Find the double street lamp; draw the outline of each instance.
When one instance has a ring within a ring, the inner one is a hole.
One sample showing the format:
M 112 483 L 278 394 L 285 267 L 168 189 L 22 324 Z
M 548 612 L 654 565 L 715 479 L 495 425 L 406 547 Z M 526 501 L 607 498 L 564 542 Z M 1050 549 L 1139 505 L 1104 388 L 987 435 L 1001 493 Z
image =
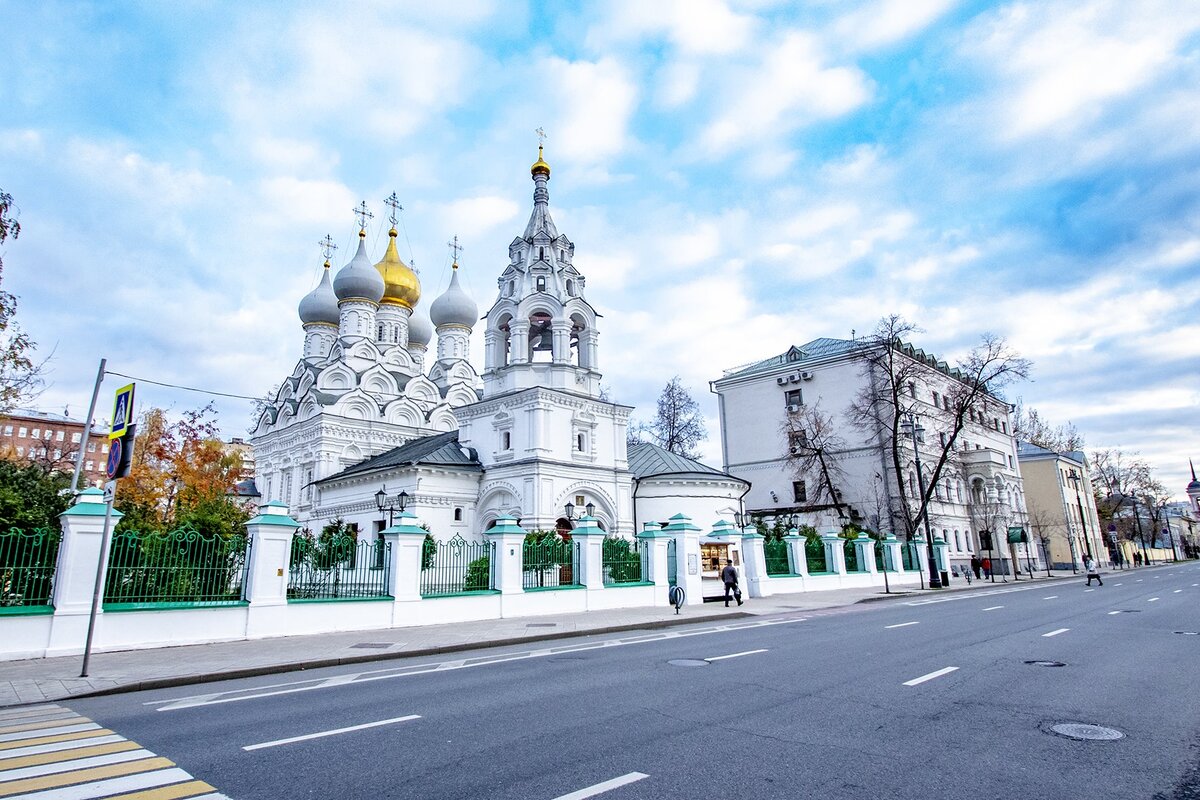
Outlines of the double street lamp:
M 394 523 L 394 514 L 405 510 L 409 497 L 408 493 L 404 491 L 399 492 L 394 498 L 389 498 L 386 489 L 386 485 L 374 494 L 377 507 L 381 514 L 385 511 L 388 512 L 388 524 L 390 528 Z
M 575 515 L 576 508 L 575 503 L 567 502 L 564 507 L 566 519 L 571 520 L 579 519 Z M 583 507 L 587 517 L 594 517 L 595 506 L 593 503 L 589 502 Z
M 929 570 L 929 588 L 934 589 L 943 588 L 935 558 L 933 539 L 925 496 L 926 492 L 919 449 L 919 444 L 923 443 L 924 429 L 916 415 L 910 412 L 904 415 L 900 423 L 901 433 L 912 438 L 916 471 L 921 503 L 925 508 L 923 515 L 927 541 L 927 555 Z
M 1083 532 L 1083 541 L 1087 559 L 1092 559 L 1093 555 L 1090 546 L 1090 540 L 1081 500 L 1080 490 L 1080 486 L 1082 479 L 1078 472 L 1072 467 L 1068 472 L 1067 478 L 1072 484 L 1075 490 L 1077 501 L 1077 505 Z

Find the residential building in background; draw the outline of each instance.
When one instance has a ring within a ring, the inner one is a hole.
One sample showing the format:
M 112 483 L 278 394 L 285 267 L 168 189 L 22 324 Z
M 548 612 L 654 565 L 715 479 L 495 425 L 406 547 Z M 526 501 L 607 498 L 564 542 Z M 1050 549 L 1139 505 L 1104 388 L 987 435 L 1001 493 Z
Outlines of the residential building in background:
M 905 537 L 888 432 L 852 424 L 846 413 L 870 382 L 866 341 L 819 338 L 760 362 L 729 370 L 710 387 L 718 396 L 722 452 L 727 472 L 752 483 L 745 499 L 747 512 L 771 518 L 796 514 L 817 527 L 832 514 L 829 504 L 810 501 L 817 476 L 796 474 L 785 426 L 787 415 L 817 403 L 843 446 L 826 454 L 842 473 L 839 489 L 850 521 Z M 991 559 L 998 574 L 1010 574 L 1015 559 L 1023 570 L 1042 566 L 1036 547 L 1008 544 L 1008 531 L 1025 526 L 1025 500 L 1007 401 L 986 394 L 956 440 L 952 457 L 935 488 L 929 516 L 933 535 L 946 541 L 953 574 L 961 574 L 975 554 Z M 961 375 L 936 358 L 905 344 L 902 349 L 922 377 L 904 387 L 901 403 L 915 414 L 926 430 L 921 452 L 926 479 L 939 444 L 946 441 L 945 418 Z M 918 494 L 911 444 L 902 440 L 908 474 L 899 476 L 910 488 L 909 497 Z
M 66 411 L 62 414 L 32 409 L 18 409 L 4 416 L 0 422 L 0 457 L 21 462 L 37 463 L 50 470 L 73 471 L 76 457 L 83 445 L 84 421 L 70 417 Z M 94 425 L 85 449 L 81 483 L 90 486 L 102 486 L 106 480 L 105 468 L 109 446 L 106 425 Z
M 1018 444 L 1018 461 L 1025 488 L 1030 529 L 1054 569 L 1073 569 L 1082 567 L 1084 557 L 1091 556 L 1102 562 L 1111 560 L 1116 544 L 1109 541 L 1099 519 L 1086 455 L 1079 451 L 1059 453 L 1026 442 Z

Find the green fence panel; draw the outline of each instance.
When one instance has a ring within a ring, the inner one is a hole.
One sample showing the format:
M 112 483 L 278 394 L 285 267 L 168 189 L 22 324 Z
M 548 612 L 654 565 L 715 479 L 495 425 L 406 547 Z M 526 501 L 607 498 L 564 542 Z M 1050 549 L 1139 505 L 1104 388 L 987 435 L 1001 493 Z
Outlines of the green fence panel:
M 808 540 L 805 545 L 805 555 L 807 567 L 809 573 L 824 573 L 829 571 L 825 543 L 818 539 L 813 540 Z
M 909 571 L 920 571 L 920 563 L 918 549 L 919 545 L 909 542 L 902 546 L 901 550 L 902 554 L 902 565 L 904 570 Z
M 602 570 L 604 585 L 614 585 L 643 582 L 646 573 L 645 564 L 647 550 L 634 542 L 619 538 L 606 538 L 602 543 Z
M 884 547 L 878 543 L 874 543 L 872 547 L 874 553 L 876 566 L 877 570 L 881 572 L 890 570 L 885 561 Z
M 488 592 L 492 591 L 492 556 L 494 549 L 492 542 L 468 542 L 460 534 L 447 541 L 434 543 L 428 566 L 423 562 L 420 583 L 421 596 L 430 597 Z
M 6 532 L 0 532 L 0 613 L 20 613 L 17 609 L 50 606 L 58 551 L 61 540 L 61 533 L 47 528 L 40 528 L 29 531 L 11 528 Z
M 524 589 L 537 589 L 581 586 L 581 577 L 579 567 L 579 549 L 578 542 L 564 540 L 555 536 L 546 538 L 541 541 L 525 541 L 522 550 L 522 577 Z
M 211 606 L 241 603 L 247 562 L 248 541 L 245 535 L 205 535 L 188 526 L 171 532 L 142 533 L 130 530 L 115 534 L 111 544 L 105 583 L 104 603 L 148 605 L 181 605 Z
M 846 573 L 864 571 L 859 562 L 857 542 L 853 540 L 846 540 L 843 545 L 843 550 L 845 558 Z
M 331 537 L 312 539 L 299 536 L 293 538 L 289 568 L 287 599 L 296 601 L 311 600 L 375 599 L 391 597 L 387 592 L 391 546 L 389 542 L 360 539 L 353 535 L 342 534 Z
M 764 540 L 763 547 L 767 575 L 786 575 L 793 574 L 790 564 L 788 543 L 780 539 Z
M 670 586 L 674 586 L 678 584 L 677 544 L 675 539 L 669 539 L 667 546 L 668 580 Z

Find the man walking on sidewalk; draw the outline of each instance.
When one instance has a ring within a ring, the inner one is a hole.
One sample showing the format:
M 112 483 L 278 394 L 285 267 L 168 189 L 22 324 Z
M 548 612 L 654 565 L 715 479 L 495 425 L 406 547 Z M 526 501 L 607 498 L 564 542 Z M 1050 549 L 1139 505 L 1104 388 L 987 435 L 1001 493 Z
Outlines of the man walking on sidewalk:
M 731 596 L 731 592 L 739 607 L 743 603 L 738 583 L 737 571 L 733 565 L 732 559 L 727 559 L 727 565 L 722 569 L 721 576 L 725 590 L 725 606 L 728 607 Z
M 1099 564 L 1092 558 L 1089 557 L 1085 559 L 1085 568 L 1087 575 L 1087 586 L 1091 586 L 1091 581 L 1095 578 L 1101 587 L 1103 584 L 1099 574 Z

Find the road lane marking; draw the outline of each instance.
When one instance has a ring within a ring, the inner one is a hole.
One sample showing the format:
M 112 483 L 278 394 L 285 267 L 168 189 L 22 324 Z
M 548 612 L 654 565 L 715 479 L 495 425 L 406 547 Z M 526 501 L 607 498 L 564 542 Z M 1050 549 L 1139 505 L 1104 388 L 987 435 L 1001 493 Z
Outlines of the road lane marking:
M 1141 582 L 1144 580 L 1142 579 L 1136 579 L 1135 583 L 1136 582 Z
M 1049 600 L 1056 599 L 1059 597 L 1056 595 L 1052 596 L 1048 596 L 1043 598 L 1045 600 Z
M 768 649 L 757 649 L 755 650 L 747 651 L 731 654 L 714 657 L 704 658 L 705 661 L 710 662 L 734 658 L 754 654 L 768 652 Z
M 904 627 L 919 624 L 919 621 L 913 621 L 885 626 L 885 629 L 891 629 Z
M 956 665 L 940 669 L 909 681 L 904 682 L 904 686 L 915 686 L 925 682 L 950 673 L 959 669 Z
M 553 800 L 584 800 L 626 785 L 648 778 L 647 774 L 636 772 L 632 772 L 625 775 L 557 797 Z
M 1096 590 L 1093 588 L 1087 588 L 1086 590 L 1085 588 L 1085 593 L 1088 592 L 1092 592 Z
M 954 593 L 948 596 L 930 599 L 925 599 L 913 601 L 906 601 L 903 605 L 916 606 L 973 599 L 994 595 L 1040 589 L 1040 584 L 1030 586 L 1015 586 L 986 590 L 979 590 L 970 592 Z
M 1183 591 L 1180 589 L 1176 589 L 1178 590 L 1174 590 L 1173 593 L 1180 593 Z
M 1056 636 L 1069 631 L 1069 628 L 1061 628 L 1041 635 L 1044 637 L 1042 638 L 1048 638 Z
M 335 735 L 394 724 L 422 718 L 418 715 L 408 715 L 402 717 L 394 718 L 308 734 L 277 740 L 245 746 L 241 749 L 245 751 L 250 751 Z
M 1123 585 L 1123 583 L 1119 582 L 1114 585 L 1119 586 Z
M 1161 598 L 1157 597 L 1152 597 L 1147 600 L 1147 602 L 1154 602 L 1159 600 Z
M 159 706 L 156 711 L 173 711 L 269 697 L 363 683 L 448 671 L 440 662 L 424 662 L 416 664 L 352 673 L 348 681 L 346 674 L 325 679 L 315 678 L 192 696 L 159 699 L 142 704 Z M 533 650 L 519 651 L 469 659 L 452 669 L 466 669 L 577 652 L 727 632 L 736 629 L 731 625 L 720 625 L 707 628 L 665 631 L 653 638 L 647 638 L 646 634 L 571 645 L 562 645 Z M 808 621 L 809 617 L 762 619 L 751 623 L 737 623 L 737 630 Z
M 1110 615 L 1118 615 L 1123 612 L 1119 610 L 1115 610 L 1113 611 L 1107 612 L 1109 616 Z
M 996 610 L 1004 608 L 1004 606 L 1002 605 L 998 605 L 996 606 L 988 607 L 981 610 L 984 611 L 989 611 Z

